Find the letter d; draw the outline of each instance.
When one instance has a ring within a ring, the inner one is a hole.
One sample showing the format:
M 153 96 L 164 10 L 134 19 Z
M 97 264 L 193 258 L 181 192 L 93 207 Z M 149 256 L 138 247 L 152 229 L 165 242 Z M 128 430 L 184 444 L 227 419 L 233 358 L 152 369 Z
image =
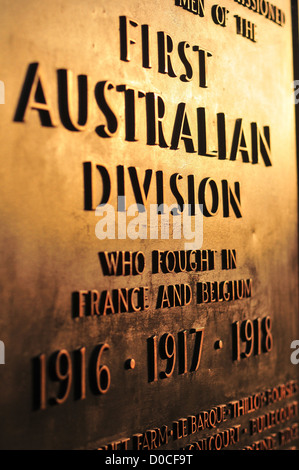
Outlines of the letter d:
M 150 464 L 156 464 L 157 462 L 157 456 L 153 455 L 150 455 Z

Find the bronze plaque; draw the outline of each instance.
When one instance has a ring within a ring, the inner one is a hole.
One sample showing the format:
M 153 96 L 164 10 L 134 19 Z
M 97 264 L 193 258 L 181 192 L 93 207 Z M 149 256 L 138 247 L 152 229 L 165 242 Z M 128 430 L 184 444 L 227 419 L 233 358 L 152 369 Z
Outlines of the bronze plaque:
M 1 449 L 185 450 L 298 449 L 298 359 L 299 353 L 297 195 L 297 176 L 291 3 L 283 0 L 167 0 L 69 1 L 1 0 L 1 92 L 1 218 L 0 421 Z

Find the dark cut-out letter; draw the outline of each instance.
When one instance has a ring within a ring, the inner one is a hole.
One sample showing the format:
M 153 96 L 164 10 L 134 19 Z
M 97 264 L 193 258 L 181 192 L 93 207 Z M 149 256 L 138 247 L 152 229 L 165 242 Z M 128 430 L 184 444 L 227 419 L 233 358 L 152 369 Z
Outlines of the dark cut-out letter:
M 212 157 L 216 157 L 217 155 L 217 151 L 213 150 L 208 153 L 207 146 L 208 148 L 207 141 L 207 135 L 206 116 L 206 112 L 205 108 L 197 108 L 198 133 L 198 154 L 203 156 Z
M 93 195 L 92 172 L 92 162 L 84 162 L 83 166 L 84 178 L 84 210 L 95 210 L 93 206 L 94 199 Z M 101 199 L 97 205 L 103 205 L 107 204 L 110 196 L 111 188 L 111 184 L 110 177 L 108 171 L 104 166 L 100 165 L 96 165 L 96 169 L 99 171 L 102 181 L 102 187 L 103 187 Z
M 234 191 L 230 186 L 227 180 L 222 180 L 222 186 L 223 208 L 223 217 L 228 218 L 230 215 L 230 206 L 231 206 L 237 218 L 241 218 L 242 216 L 241 206 L 240 189 L 240 183 L 235 181 L 234 186 Z
M 98 135 L 105 138 L 107 137 L 111 137 L 115 135 L 118 129 L 118 121 L 116 116 L 107 101 L 107 97 L 105 96 L 108 90 L 115 89 L 115 85 L 109 81 L 101 81 L 103 82 L 98 82 L 95 88 L 95 97 L 98 105 L 101 110 L 105 116 L 108 125 L 102 125 L 98 126 L 95 130 Z
M 223 113 L 218 113 L 217 116 L 217 126 L 218 146 L 218 158 L 221 159 L 226 159 L 226 131 L 225 114 Z
M 219 25 L 223 27 L 226 27 L 227 19 L 227 14 L 228 12 L 225 7 L 223 7 L 219 5 L 214 5 L 211 10 L 212 18 L 215 24 Z
M 122 165 L 118 165 L 116 170 L 117 174 L 117 187 L 118 203 L 117 208 L 118 206 L 118 212 L 126 212 L 125 191 L 125 179 L 124 166 Z
M 270 160 L 271 155 L 270 134 L 270 130 L 269 126 L 263 126 L 264 134 L 259 130 L 257 124 L 253 122 L 251 125 L 251 132 L 252 154 L 252 164 L 258 164 L 258 159 L 259 153 L 260 153 L 264 161 L 265 166 L 272 166 L 271 159 Z
M 208 87 L 207 82 L 207 57 L 212 57 L 212 53 L 209 52 L 202 49 L 201 50 L 199 46 L 193 46 L 193 51 L 198 51 L 199 67 L 199 87 L 206 88 Z
M 205 15 L 204 0 L 198 0 L 198 14 L 200 17 L 204 17 Z
M 194 175 L 188 175 L 188 212 L 189 216 L 194 216 L 195 214 L 195 190 Z
M 193 71 L 192 66 L 186 55 L 186 49 L 190 48 L 190 44 L 189 44 L 185 41 L 179 43 L 178 48 L 178 53 L 181 60 L 185 68 L 186 73 L 180 75 L 180 80 L 184 82 L 190 82 L 192 79 L 193 75 Z
M 42 125 L 48 127 L 54 127 L 57 125 L 52 116 L 52 112 L 45 95 L 44 80 L 41 73 L 40 68 L 38 63 L 31 63 L 28 68 L 19 100 L 13 121 L 20 122 L 24 122 L 28 108 L 38 111 L 40 119 Z
M 124 92 L 125 96 L 125 130 L 126 128 L 125 139 L 128 141 L 138 141 L 136 129 L 137 127 L 136 110 L 138 99 L 145 97 L 145 93 L 143 91 L 137 90 L 133 88 L 128 87 L 124 85 L 117 86 L 117 91 Z
M 188 119 L 186 111 L 186 103 L 179 103 L 177 110 L 173 131 L 171 142 L 171 149 L 176 150 L 178 149 L 180 139 L 184 140 L 185 148 L 186 152 L 191 153 L 195 152 L 191 133 Z
M 173 78 L 177 76 L 173 69 L 171 58 L 171 54 L 173 51 L 173 42 L 171 37 L 164 32 L 157 32 L 158 42 L 158 58 L 159 66 L 158 71 L 163 74 L 167 74 Z
M 152 68 L 151 61 L 151 51 L 150 30 L 150 26 L 146 24 L 145 24 L 141 26 L 142 38 L 142 66 L 145 68 Z
M 218 212 L 219 208 L 219 193 L 218 189 L 217 184 L 213 179 L 209 178 L 204 178 L 201 182 L 199 186 L 198 193 L 198 202 L 203 205 L 203 215 L 207 217 L 215 216 Z M 206 189 L 208 185 L 209 185 L 211 192 L 212 198 L 212 202 L 210 210 L 208 209 L 207 204 L 207 198 Z
M 190 10 L 190 0 L 175 0 L 175 5 L 180 6 L 181 6 L 185 9 Z
M 125 16 L 121 16 L 120 19 L 120 59 L 124 61 L 128 62 L 131 60 L 130 51 L 130 45 L 132 44 L 136 44 L 136 41 L 129 36 L 128 29 L 129 26 L 136 27 L 138 26 L 138 23 L 133 20 L 128 18 Z
M 242 119 L 236 119 L 235 127 L 234 132 L 231 150 L 230 156 L 230 160 L 236 160 L 238 153 L 241 152 L 243 162 L 248 163 L 250 162 L 249 158 L 249 154 L 242 125 Z
M 150 186 L 152 175 L 152 170 L 149 169 L 145 171 L 144 181 L 142 186 L 140 185 L 138 177 L 136 167 L 129 167 L 128 170 L 136 202 L 136 204 L 140 205 L 139 212 L 144 212 L 145 210 L 146 203 Z
M 157 212 L 159 214 L 164 214 L 164 180 L 163 171 L 156 171 L 156 193 L 157 207 L 158 205 Z
M 78 98 L 77 102 L 78 116 L 77 123 L 73 118 L 74 113 L 73 108 L 75 107 L 73 103 L 73 98 L 75 94 L 74 89 L 74 84 L 73 73 L 69 70 L 65 69 L 57 70 L 58 84 L 58 96 L 59 110 L 61 121 L 65 128 L 72 131 L 81 131 L 86 129 L 88 117 L 88 77 L 85 75 L 80 75 L 77 77 L 78 85 Z
M 170 176 L 170 185 L 171 191 L 175 198 L 179 207 L 180 212 L 183 212 L 184 208 L 184 200 L 178 189 L 177 184 L 177 180 L 181 180 L 183 177 L 178 173 L 176 173 Z M 172 208 L 171 214 L 175 216 L 179 215 L 178 213 L 178 209 L 174 208 L 173 210 Z
M 147 145 L 158 145 L 163 148 L 167 148 L 168 146 L 164 136 L 162 123 L 165 113 L 165 104 L 163 98 L 155 93 L 151 92 L 146 94 L 146 101 L 147 123 Z

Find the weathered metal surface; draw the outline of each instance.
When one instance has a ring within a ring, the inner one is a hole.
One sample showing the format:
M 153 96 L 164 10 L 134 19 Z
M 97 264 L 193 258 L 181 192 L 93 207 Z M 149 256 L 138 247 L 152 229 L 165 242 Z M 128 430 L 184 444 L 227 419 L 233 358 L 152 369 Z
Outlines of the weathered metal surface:
M 291 343 L 299 338 L 298 311 L 297 192 L 291 10 L 289 2 L 237 2 L 222 0 L 218 3 L 190 1 L 78 1 L 26 2 L 1 0 L 1 79 L 5 86 L 5 104 L 1 104 L 1 298 L 0 339 L 5 347 L 5 364 L 0 365 L 0 420 L 1 448 L 95 449 L 100 448 L 156 449 L 283 448 L 298 446 L 298 365 L 291 363 Z M 151 204 L 203 205 L 203 240 L 201 245 L 201 217 L 192 240 L 185 220 L 183 236 L 174 240 L 171 214 L 169 239 L 153 238 L 161 223 L 149 218 Z M 135 203 L 145 203 L 147 232 L 142 232 L 141 217 L 132 227 L 133 212 L 120 212 L 124 195 L 127 211 Z M 110 217 L 107 227 L 96 207 L 101 202 L 110 204 Z

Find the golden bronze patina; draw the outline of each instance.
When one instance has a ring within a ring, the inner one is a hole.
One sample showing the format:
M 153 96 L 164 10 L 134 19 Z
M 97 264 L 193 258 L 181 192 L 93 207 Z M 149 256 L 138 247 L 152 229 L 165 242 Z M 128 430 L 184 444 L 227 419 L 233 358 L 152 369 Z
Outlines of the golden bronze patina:
M 163 0 L 73 1 L 0 0 L 1 12 L 0 100 L 1 178 L 1 289 L 0 348 L 4 355 L 0 361 L 0 440 L 2 449 L 187 450 L 287 449 L 298 448 L 298 393 L 299 365 L 297 164 L 294 79 L 292 2 L 280 0 Z

